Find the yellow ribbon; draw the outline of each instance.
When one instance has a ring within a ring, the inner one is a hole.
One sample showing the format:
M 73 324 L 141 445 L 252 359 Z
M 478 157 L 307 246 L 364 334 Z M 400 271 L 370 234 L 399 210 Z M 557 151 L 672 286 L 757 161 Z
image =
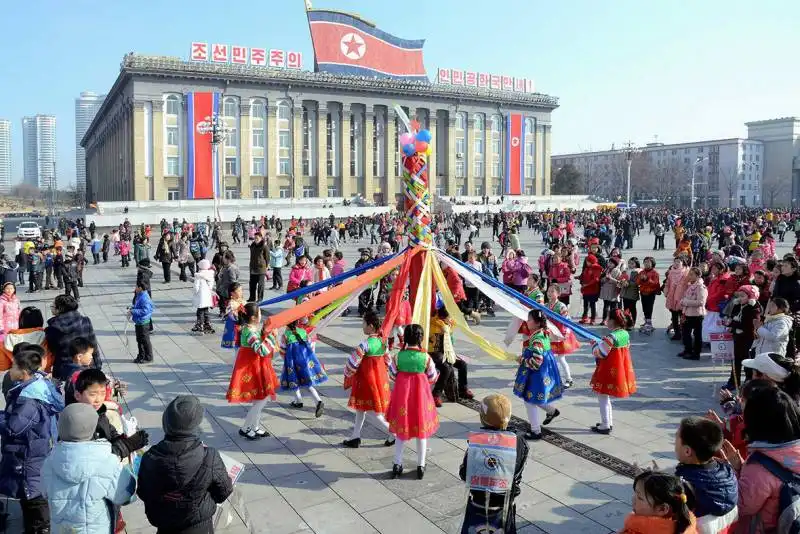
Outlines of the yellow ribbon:
M 412 323 L 422 325 L 424 334 L 423 339 L 422 348 L 427 351 L 428 349 L 428 342 L 431 312 L 431 291 L 432 287 L 431 278 L 431 260 L 433 255 L 427 252 L 414 301 L 414 308 L 412 312 Z

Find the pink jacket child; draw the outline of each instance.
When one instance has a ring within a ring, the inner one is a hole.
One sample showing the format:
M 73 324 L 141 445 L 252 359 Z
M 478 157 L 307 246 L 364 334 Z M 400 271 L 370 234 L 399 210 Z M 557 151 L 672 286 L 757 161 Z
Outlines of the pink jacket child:
M 337 276 L 345 272 L 346 268 L 346 263 L 344 259 L 337 259 L 333 264 L 331 272 L 331 276 Z
M 119 245 L 120 255 L 125 256 L 129 254 L 130 252 L 130 242 L 128 241 L 121 241 Z
M 512 284 L 516 286 L 527 286 L 529 276 L 533 271 L 532 267 L 528 263 L 527 257 L 523 256 L 519 256 L 516 261 L 513 272 L 512 280 Z
M 20 301 L 16 294 L 16 287 L 12 282 L 6 282 L 2 288 L 2 294 L 0 294 L 0 344 L 4 339 L 6 334 L 11 331 L 19 328 Z
M 551 261 L 550 271 L 548 274 L 549 279 L 559 284 L 562 288 L 562 294 L 567 294 L 571 293 L 571 284 L 570 284 L 572 273 L 568 263 L 562 260 L 558 260 L 554 257 Z
M 677 269 L 673 264 L 668 270 L 666 274 L 665 286 L 666 308 L 671 311 L 679 311 L 682 309 L 681 302 L 687 285 L 685 277 L 689 270 L 685 265 Z
M 683 314 L 688 317 L 692 317 L 705 316 L 705 310 L 708 291 L 702 279 L 698 278 L 695 283 L 687 283 L 686 289 L 680 302 Z
M 742 465 L 738 478 L 738 512 L 739 516 L 738 525 L 747 525 L 760 524 L 761 529 L 754 532 L 776 532 L 778 523 L 779 497 L 783 483 L 759 463 L 751 460 Z M 749 453 L 759 452 L 771 458 L 796 474 L 800 474 L 800 442 L 794 441 L 778 444 L 755 441 L 749 444 Z

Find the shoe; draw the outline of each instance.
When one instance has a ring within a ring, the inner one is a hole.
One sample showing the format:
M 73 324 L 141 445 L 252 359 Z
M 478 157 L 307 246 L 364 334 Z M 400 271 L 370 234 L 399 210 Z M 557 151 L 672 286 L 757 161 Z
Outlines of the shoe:
M 559 416 L 560 416 L 560 411 L 557 409 L 551 413 L 547 415 L 542 423 L 543 426 L 546 426 L 550 424 L 553 420 Z
M 387 439 L 384 441 L 384 445 L 385 447 L 389 447 L 395 445 L 396 441 L 396 438 L 390 438 L 392 439 Z
M 290 403 L 290 407 L 298 409 L 302 409 L 304 406 L 302 402 L 297 401 L 293 401 Z
M 486 312 L 489 317 L 495 317 L 495 311 L 492 309 L 488 309 Z
M 147 363 L 147 360 L 145 359 L 140 355 L 138 355 L 133 361 L 133 363 L 138 364 Z
M 688 352 L 684 350 L 677 354 L 676 356 L 682 358 L 688 354 L 689 354 Z
M 347 448 L 359 448 L 359 447 L 361 443 L 361 439 L 359 438 L 354 438 L 347 440 L 343 441 L 342 445 Z
M 527 440 L 532 441 L 537 441 L 542 439 L 542 434 L 541 432 L 537 433 L 534 433 L 533 431 L 529 431 L 525 433 L 523 437 Z
M 464 389 L 459 390 L 459 397 L 467 399 L 474 399 L 474 395 L 472 391 L 468 388 L 464 388 Z
M 393 479 L 397 479 L 401 476 L 403 472 L 403 468 L 402 464 L 393 464 L 392 470 L 391 474 Z
M 249 440 L 254 441 L 260 438 L 259 437 L 255 430 L 249 427 L 245 428 L 239 429 L 239 434 Z
M 443 403 L 441 398 L 439 395 L 435 395 L 437 396 L 434 396 L 434 401 L 435 405 L 437 408 L 442 407 Z
M 700 355 L 690 354 L 692 353 L 687 353 L 681 357 L 683 358 L 683 359 L 696 361 L 700 360 Z
M 318 418 L 322 416 L 324 412 L 324 404 L 321 400 L 317 402 L 315 412 L 315 417 Z
M 270 434 L 264 427 L 259 425 L 255 428 L 255 432 L 256 434 L 259 438 L 268 437 L 270 436 Z
M 682 336 L 678 334 L 671 336 L 670 339 L 672 341 L 680 341 L 682 340 Z
M 562 385 L 564 389 L 568 389 L 572 387 L 574 383 L 574 381 L 572 380 L 566 380 Z
M 215 330 L 213 328 L 209 323 L 208 325 L 204 325 L 203 329 L 203 333 L 206 334 L 215 334 Z
M 602 428 L 601 424 L 599 423 L 589 428 L 591 431 L 595 433 L 603 435 L 607 435 L 611 434 L 613 427 L 613 426 L 606 428 Z
M 425 470 L 425 466 L 418 466 L 416 471 L 417 473 L 417 478 L 418 480 L 422 480 L 424 478 Z
M 202 327 L 199 323 L 198 323 L 194 325 L 191 330 L 193 332 L 201 332 L 203 328 Z
M 481 314 L 476 311 L 471 312 L 471 316 L 474 321 L 476 326 L 481 324 Z
M 582 316 L 578 322 L 580 323 L 578 324 L 585 324 L 589 323 L 589 320 L 587 316 Z

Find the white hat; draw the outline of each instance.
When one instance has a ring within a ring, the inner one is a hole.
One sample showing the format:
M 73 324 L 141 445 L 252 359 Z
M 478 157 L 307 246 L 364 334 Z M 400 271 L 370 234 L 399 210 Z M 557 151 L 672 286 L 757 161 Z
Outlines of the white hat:
M 742 366 L 758 371 L 774 381 L 779 382 L 783 382 L 790 373 L 784 368 L 774 361 L 771 355 L 773 353 L 762 353 L 751 359 L 746 359 L 742 361 Z

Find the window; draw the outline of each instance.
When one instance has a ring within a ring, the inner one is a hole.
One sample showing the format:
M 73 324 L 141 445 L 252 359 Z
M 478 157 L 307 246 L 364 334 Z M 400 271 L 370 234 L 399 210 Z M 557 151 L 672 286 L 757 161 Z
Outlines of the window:
M 289 130 L 283 130 L 279 132 L 279 149 L 291 149 L 291 136 Z
M 288 198 L 290 197 L 289 192 L 289 187 L 287 186 L 283 186 L 279 187 L 279 198 L 284 198 L 282 199 Z
M 755 156 L 755 161 L 758 162 L 760 161 L 760 156 L 761 155 L 757 154 Z
M 465 177 L 466 176 L 465 167 L 465 161 L 462 159 L 460 159 L 456 161 L 455 171 L 456 177 L 461 178 Z
M 492 177 L 494 178 L 498 178 L 500 177 L 500 173 L 501 165 L 499 161 L 499 160 L 493 162 L 492 167 Z
M 494 184 L 492 187 L 492 194 L 495 196 L 499 196 L 500 194 L 500 185 L 498 184 Z
M 690 158 L 684 158 L 684 164 L 689 165 L 690 161 Z
M 291 162 L 289 158 L 284 158 L 282 157 L 279 162 L 279 175 L 290 175 L 292 170 L 291 166 Z
M 177 156 L 167 156 L 167 176 L 181 176 L 180 167 L 180 158 Z
M 225 188 L 224 195 L 225 199 L 238 199 L 239 197 L 239 191 L 237 187 L 233 186 L 228 186 L 226 187 Z
M 225 157 L 225 176 L 238 176 L 237 167 L 237 157 Z M 227 190 L 226 193 L 227 195 Z
M 690 153 L 690 149 L 689 148 L 685 148 L 684 151 L 685 154 L 689 154 Z
M 288 103 L 284 101 L 278 103 L 278 109 L 277 116 L 279 120 L 290 120 L 291 115 Z
M 533 187 L 531 186 L 526 186 L 526 195 L 531 196 L 533 195 Z
M 237 101 L 233 98 L 225 98 L 223 106 L 223 115 L 227 117 L 237 117 L 238 108 Z
M 167 134 L 167 146 L 179 146 L 179 130 L 177 126 L 167 126 L 166 132 Z
M 499 154 L 501 151 L 501 142 L 499 138 L 499 136 L 497 139 L 493 138 L 492 141 L 492 150 L 495 155 Z
M 383 123 L 380 113 L 373 113 L 372 136 L 372 144 L 373 158 L 372 171 L 373 177 L 383 177 L 381 162 L 383 133 Z
M 479 138 L 476 131 L 476 136 L 474 140 L 474 156 L 483 155 L 484 151 L 484 144 L 483 133 Z
M 475 160 L 473 164 L 474 165 L 473 172 L 475 178 L 481 178 L 484 176 L 483 165 L 483 161 L 481 160 Z
M 437 182 L 435 190 L 435 194 L 440 197 L 444 196 L 444 189 L 442 184 L 438 183 Z
M 525 120 L 525 133 L 527 134 L 531 134 L 535 133 L 535 124 L 533 119 L 529 118 Z
M 167 200 L 173 201 L 177 201 L 180 200 L 180 191 L 181 190 L 172 188 L 167 190 Z
M 697 148 L 697 153 L 703 153 L 704 151 L 704 146 L 703 148 L 702 146 Z
M 236 128 L 230 127 L 228 132 L 224 139 L 224 147 L 235 148 L 238 146 L 238 132 Z
M 360 176 L 360 171 L 358 157 L 360 150 L 361 129 L 360 116 L 356 114 L 351 114 L 350 125 L 350 176 Z
M 312 198 L 316 196 L 315 194 L 314 187 L 312 186 L 303 186 L 303 198 Z
M 677 155 L 677 149 L 673 149 L 671 153 L 673 155 Z
M 262 120 L 266 118 L 266 105 L 264 101 L 260 99 L 252 100 L 251 109 L 251 117 L 258 119 L 262 119 Z
M 253 128 L 252 144 L 253 148 L 265 148 L 265 132 L 263 128 L 257 128 L 259 129 Z
M 534 144 L 531 140 L 531 142 L 527 142 L 525 145 L 525 156 L 533 156 L 535 153 Z
M 181 110 L 181 102 L 178 96 L 172 95 L 167 98 L 166 102 L 167 114 L 170 115 L 179 115 Z
M 334 120 L 332 114 L 328 112 L 326 120 L 326 148 L 327 152 L 326 156 L 327 176 L 336 176 L 335 160 L 336 152 L 336 132 Z
M 253 158 L 252 163 L 252 169 L 251 174 L 255 176 L 266 176 L 265 158 Z
M 251 190 L 251 198 L 256 199 L 262 199 L 265 197 L 263 188 L 255 188 Z
M 457 185 L 456 188 L 456 196 L 460 197 L 463 196 L 464 196 L 464 186 L 460 185 Z
M 312 144 L 311 137 L 313 130 L 310 120 L 309 114 L 307 109 L 303 107 L 302 116 L 303 139 L 302 142 L 303 147 L 302 152 L 302 170 L 303 176 L 310 176 L 312 167 L 311 162 L 311 148 Z
M 455 121 L 455 129 L 461 131 L 465 130 L 466 124 L 466 114 L 462 112 L 456 114 Z
M 477 132 L 483 132 L 484 128 L 483 114 L 475 114 L 474 118 L 473 119 L 473 129 L 476 133 L 477 136 Z
M 327 191 L 328 197 L 337 197 L 339 196 L 337 187 L 335 186 L 328 186 Z
M 483 186 L 481 185 L 476 185 L 474 188 L 474 195 L 477 196 L 483 196 Z
M 534 167 L 533 163 L 526 163 L 525 166 L 525 178 L 529 178 L 533 177 L 534 171 Z
M 464 154 L 466 141 L 463 137 L 458 139 L 458 136 L 455 140 L 455 149 L 457 154 Z
M 289 175 L 292 171 L 292 165 L 291 161 L 292 157 L 291 151 L 292 147 L 291 130 L 291 111 L 288 101 L 278 101 L 277 108 L 277 115 L 276 126 L 278 137 L 278 173 L 281 175 Z

